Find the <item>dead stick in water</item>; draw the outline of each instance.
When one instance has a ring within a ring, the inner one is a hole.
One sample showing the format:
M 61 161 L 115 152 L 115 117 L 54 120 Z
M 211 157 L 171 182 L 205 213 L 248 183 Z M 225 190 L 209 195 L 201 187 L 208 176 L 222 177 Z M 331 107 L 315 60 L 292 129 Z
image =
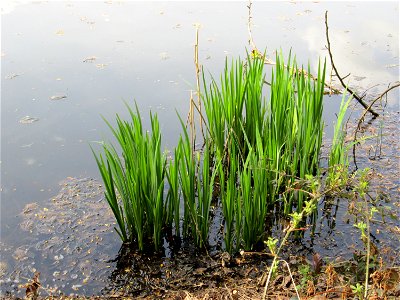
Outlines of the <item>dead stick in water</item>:
M 335 73 L 342 85 L 359 103 L 369 112 L 375 117 L 378 117 L 379 115 L 378 113 L 374 111 L 371 107 L 371 105 L 369 106 L 353 91 L 344 83 L 343 79 L 339 74 L 337 69 L 333 61 L 333 58 L 331 50 L 329 37 L 328 30 L 328 11 L 326 11 L 325 14 L 326 35 L 327 43 L 327 47 L 326 47 L 329 53 L 329 55 L 332 67 Z
M 361 129 L 361 125 L 364 120 L 365 116 L 368 111 L 368 109 L 366 109 L 361 116 L 358 121 L 357 126 L 354 133 L 353 142 L 353 159 L 355 167 L 358 169 L 355 152 L 356 150 L 357 132 Z M 390 86 L 383 92 L 372 101 L 368 108 L 372 107 L 375 103 L 376 102 L 384 97 L 390 91 L 395 88 L 400 87 L 400 82 L 396 82 L 394 85 Z

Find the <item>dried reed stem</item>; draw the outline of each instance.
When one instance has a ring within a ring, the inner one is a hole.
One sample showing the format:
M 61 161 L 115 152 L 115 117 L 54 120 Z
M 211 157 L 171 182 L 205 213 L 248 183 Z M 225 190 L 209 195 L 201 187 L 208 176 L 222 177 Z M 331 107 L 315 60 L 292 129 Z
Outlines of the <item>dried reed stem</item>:
M 195 44 L 194 59 L 196 75 L 196 83 L 197 103 L 197 109 L 200 115 L 199 117 L 199 121 L 202 135 L 203 136 L 203 140 L 205 140 L 205 137 L 203 127 L 203 118 L 201 112 L 202 108 L 201 104 L 200 79 L 200 67 L 198 55 L 199 41 L 199 26 L 197 23 L 196 28 L 196 35 Z
M 190 101 L 189 116 L 190 133 L 191 145 L 191 149 L 192 155 L 193 155 L 195 147 L 196 137 L 196 132 L 194 118 L 194 107 L 193 92 L 191 89 L 190 96 Z

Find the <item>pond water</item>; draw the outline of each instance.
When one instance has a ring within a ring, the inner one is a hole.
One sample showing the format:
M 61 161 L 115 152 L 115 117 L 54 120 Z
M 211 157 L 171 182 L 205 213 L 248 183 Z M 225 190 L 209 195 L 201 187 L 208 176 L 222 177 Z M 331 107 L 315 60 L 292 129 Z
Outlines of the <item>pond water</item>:
M 21 228 L 20 223 L 33 211 L 37 216 L 50 210 L 62 213 L 51 201 L 62 190 L 64 196 L 79 185 L 88 183 L 85 178 L 100 178 L 89 144 L 111 136 L 101 116 L 111 121 L 116 113 L 127 118 L 124 100 L 132 105 L 135 99 L 144 119 L 145 126 L 149 125 L 148 113 L 150 109 L 159 115 L 165 148 L 171 149 L 176 145 L 180 126 L 176 111 L 183 116 L 187 114 L 190 91 L 195 89 L 195 75 L 193 59 L 195 34 L 195 24 L 200 24 L 199 59 L 204 68 L 216 76 L 222 71 L 225 58 L 244 57 L 248 46 L 248 15 L 247 2 L 146 2 L 112 1 L 98 2 L 56 1 L 44 2 L 2 1 L 1 30 L 1 260 L 1 281 L 7 289 L 11 289 L 10 274 L 23 270 L 16 281 L 23 282 L 22 276 L 31 277 L 33 269 L 40 270 L 43 276 L 58 278 L 65 293 L 76 292 L 95 294 L 100 291 L 116 264 L 105 265 L 106 260 L 116 258 L 121 245 L 116 235 L 105 226 L 101 253 L 93 254 L 93 249 L 76 250 L 79 235 L 69 253 L 65 248 L 48 250 L 40 241 L 74 234 L 62 232 L 55 234 L 30 228 Z M 399 2 L 326 2 L 255 2 L 252 8 L 253 38 L 259 49 L 266 49 L 272 59 L 276 48 L 287 54 L 291 48 L 300 64 L 310 63 L 312 70 L 316 70 L 319 58 L 327 57 L 324 20 L 324 12 L 328 9 L 331 42 L 335 63 L 342 75 L 351 74 L 347 79 L 355 88 L 376 94 L 384 90 L 388 83 L 399 80 Z M 324 116 L 330 132 L 338 110 L 340 97 L 326 97 Z M 96 272 L 96 282 L 86 273 L 87 267 L 67 265 L 78 258 L 83 263 L 97 261 L 102 272 Z M 93 197 L 92 208 L 103 212 L 108 210 L 98 202 L 102 196 L 92 182 L 89 191 Z M 388 97 L 388 111 L 399 111 L 399 94 L 396 90 Z M 71 220 L 81 220 L 86 213 L 83 206 L 78 206 L 79 212 L 70 214 Z M 105 213 L 104 221 L 100 226 L 112 221 L 111 217 Z M 47 221 L 41 225 L 56 228 Z M 83 190 L 78 188 L 72 199 Z M 32 243 L 39 245 L 32 251 Z M 62 275 L 66 269 L 73 271 Z M 398 130 L 396 123 L 393 130 Z

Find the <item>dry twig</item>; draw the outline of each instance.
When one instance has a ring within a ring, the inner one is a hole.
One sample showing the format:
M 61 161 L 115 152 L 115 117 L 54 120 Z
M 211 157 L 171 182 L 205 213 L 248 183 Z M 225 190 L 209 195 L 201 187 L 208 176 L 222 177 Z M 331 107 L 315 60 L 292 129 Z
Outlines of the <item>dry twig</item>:
M 378 113 L 373 110 L 372 110 L 371 106 L 369 106 L 364 102 L 360 96 L 359 96 L 347 86 L 344 82 L 342 77 L 340 76 L 336 67 L 333 60 L 333 56 L 331 50 L 328 28 L 328 11 L 326 11 L 325 14 L 325 23 L 326 31 L 327 47 L 326 47 L 329 53 L 329 55 L 332 67 L 337 77 L 342 85 L 359 103 L 369 112 L 375 116 L 373 117 L 378 117 L 379 115 Z
M 354 132 L 353 143 L 353 159 L 355 167 L 358 168 L 357 165 L 355 151 L 357 138 L 357 134 L 360 129 L 361 129 L 361 125 L 368 111 L 368 109 L 366 109 L 361 116 L 358 121 L 357 126 Z M 383 92 L 373 100 L 369 106 L 369 108 L 373 106 L 377 101 L 382 99 L 389 91 L 400 86 L 400 82 L 396 82 L 394 85 L 390 86 Z

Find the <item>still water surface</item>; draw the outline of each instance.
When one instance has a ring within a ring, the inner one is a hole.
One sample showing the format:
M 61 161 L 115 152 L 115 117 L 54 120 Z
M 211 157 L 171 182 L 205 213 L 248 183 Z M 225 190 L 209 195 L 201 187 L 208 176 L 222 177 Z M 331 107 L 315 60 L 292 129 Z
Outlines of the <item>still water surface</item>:
M 20 213 L 27 204 L 35 202 L 43 206 L 60 191 L 59 182 L 70 176 L 79 177 L 100 178 L 89 147 L 90 143 L 109 137 L 109 131 L 101 117 L 112 120 L 115 113 L 128 117 L 123 101 L 131 103 L 136 100 L 146 124 L 149 109 L 159 114 L 165 148 L 172 149 L 177 142 L 180 126 L 176 113 L 186 116 L 190 92 L 195 86 L 193 56 L 195 24 L 200 24 L 199 59 L 205 70 L 216 76 L 222 71 L 225 58 L 244 57 L 248 46 L 247 20 L 248 20 L 247 2 L 79 2 L 37 1 L 33 2 L 4 2 L 1 17 L 1 238 L 2 248 L 12 249 L 3 253 L 1 260 L 13 266 L 12 250 L 29 242 L 29 233 L 21 230 L 18 225 L 21 221 Z M 331 41 L 336 64 L 343 76 L 351 72 L 348 79 L 352 85 L 364 90 L 371 87 L 370 93 L 382 92 L 388 83 L 398 80 L 399 31 L 398 2 L 254 2 L 253 7 L 253 37 L 259 49 L 266 49 L 272 59 L 276 48 L 287 54 L 291 48 L 301 65 L 309 61 L 313 70 L 318 66 L 318 57 L 326 58 L 324 12 L 328 9 Z M 338 109 L 339 97 L 327 97 L 324 114 L 327 125 L 331 125 Z M 389 107 L 398 111 L 398 92 L 389 98 Z M 108 251 L 111 258 L 115 256 L 120 245 L 116 238 L 116 245 Z M 85 293 L 96 293 L 88 284 Z M 27 116 L 34 118 L 25 123 L 22 119 Z

